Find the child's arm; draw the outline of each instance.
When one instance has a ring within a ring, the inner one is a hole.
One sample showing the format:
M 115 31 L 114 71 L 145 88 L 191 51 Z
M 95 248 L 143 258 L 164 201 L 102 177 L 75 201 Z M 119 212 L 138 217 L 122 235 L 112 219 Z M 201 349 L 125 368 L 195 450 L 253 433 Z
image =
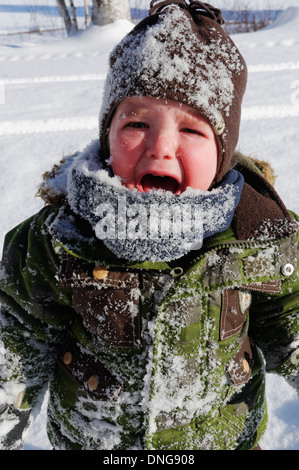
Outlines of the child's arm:
M 52 249 L 50 238 L 45 227 L 44 223 L 51 209 L 46 208 L 36 216 L 26 221 L 6 235 L 0 274 L 0 341 L 0 448 L 8 449 L 21 448 L 23 431 L 28 427 L 30 411 L 35 405 L 49 380 L 54 370 L 57 355 L 61 342 L 65 335 L 65 327 L 73 314 L 73 310 L 69 306 L 69 298 L 56 288 L 56 280 L 58 260 Z
M 278 294 L 256 294 L 250 310 L 251 316 L 251 334 L 263 351 L 266 361 L 266 370 L 269 372 L 277 373 L 285 377 L 290 384 L 296 388 L 299 394 L 299 268 L 290 276 L 281 281 L 281 292 Z M 297 248 L 299 244 L 299 231 L 297 237 Z M 297 221 L 298 217 L 292 214 Z

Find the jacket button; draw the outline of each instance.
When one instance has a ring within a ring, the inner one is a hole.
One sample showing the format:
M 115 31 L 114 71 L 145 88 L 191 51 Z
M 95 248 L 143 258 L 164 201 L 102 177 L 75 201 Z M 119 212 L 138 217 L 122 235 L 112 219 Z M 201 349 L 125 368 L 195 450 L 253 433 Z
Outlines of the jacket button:
M 250 367 L 248 361 L 245 359 L 243 359 L 242 362 L 242 366 L 244 371 L 247 373 L 250 371 Z
M 251 304 L 252 297 L 250 293 L 246 291 L 238 291 L 239 295 L 239 300 L 241 313 L 244 315 L 247 311 Z
M 105 268 L 100 266 L 96 266 L 93 270 L 93 276 L 98 280 L 102 280 L 106 278 L 108 274 L 108 270 Z
M 63 363 L 67 365 L 71 364 L 72 360 L 72 356 L 71 351 L 70 353 L 69 351 L 65 353 L 63 357 Z
M 294 267 L 291 263 L 287 263 L 281 267 L 281 274 L 286 277 L 290 277 L 294 272 Z
M 95 376 L 91 376 L 88 380 L 87 385 L 88 383 L 88 387 L 90 391 L 95 391 L 97 388 L 99 384 L 99 381 L 97 377 Z

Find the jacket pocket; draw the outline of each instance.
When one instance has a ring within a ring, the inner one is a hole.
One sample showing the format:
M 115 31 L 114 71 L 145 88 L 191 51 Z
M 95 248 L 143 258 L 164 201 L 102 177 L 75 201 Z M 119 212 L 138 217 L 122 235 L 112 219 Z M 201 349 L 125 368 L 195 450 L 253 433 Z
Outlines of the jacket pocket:
M 131 293 L 123 289 L 104 289 L 100 291 L 84 287 L 75 287 L 73 290 L 73 305 L 76 310 L 82 317 L 84 325 L 88 331 L 106 344 L 115 347 L 131 347 L 135 348 L 140 346 L 139 304 L 138 300 L 131 297 Z
M 83 323 L 86 329 L 94 336 L 108 346 L 127 348 L 136 348 L 140 347 L 140 300 L 139 277 L 138 273 L 112 270 L 79 260 L 67 258 L 62 267 L 62 271 L 60 283 L 61 287 L 71 287 L 73 294 L 72 298 L 73 302 L 73 306 L 83 319 Z
M 252 296 L 251 292 L 254 291 L 263 293 L 276 294 L 281 292 L 281 280 L 276 280 L 274 281 L 265 281 L 257 283 L 245 284 L 237 288 L 224 289 L 222 295 L 220 325 L 220 341 L 224 340 L 240 332 L 246 319 L 252 300 Z
M 240 341 L 240 347 L 236 354 L 229 362 L 226 368 L 228 374 L 234 385 L 239 385 L 247 383 L 251 375 L 253 363 L 253 356 L 250 341 L 247 335 L 248 322 L 246 322 L 248 312 L 251 302 L 252 297 L 249 291 L 244 289 L 227 289 L 223 291 L 222 300 L 220 326 L 220 340 L 223 340 L 239 333 L 238 341 Z
M 252 297 L 248 290 L 229 289 L 225 289 L 222 294 L 221 316 L 220 319 L 220 341 L 224 340 L 240 332 L 246 319 L 247 315 L 251 302 Z
M 123 378 L 116 372 L 111 369 L 87 350 L 71 336 L 69 336 L 60 353 L 58 360 L 58 365 L 60 370 L 64 371 L 69 380 L 63 380 L 66 384 L 71 380 L 73 391 L 78 396 L 88 396 L 96 400 L 103 400 L 116 401 L 122 390 L 124 383 Z

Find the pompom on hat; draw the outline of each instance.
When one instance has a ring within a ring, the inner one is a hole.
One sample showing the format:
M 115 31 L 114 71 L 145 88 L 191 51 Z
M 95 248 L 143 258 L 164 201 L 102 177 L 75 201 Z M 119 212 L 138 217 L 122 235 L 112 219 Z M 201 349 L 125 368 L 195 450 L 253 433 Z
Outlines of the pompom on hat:
M 100 138 L 102 159 L 107 160 L 110 155 L 108 142 L 109 128 L 115 109 L 123 99 L 134 96 L 146 96 L 177 101 L 192 107 L 199 111 L 213 127 L 219 145 L 218 164 L 214 185 L 221 181 L 225 174 L 230 170 L 232 157 L 238 141 L 241 115 L 241 106 L 247 80 L 247 67 L 244 59 L 234 43 L 221 26 L 224 22 L 220 10 L 206 3 L 197 1 L 173 0 L 153 0 L 150 5 L 149 15 L 134 27 L 112 51 L 110 57 L 110 67 L 106 79 L 100 118 Z

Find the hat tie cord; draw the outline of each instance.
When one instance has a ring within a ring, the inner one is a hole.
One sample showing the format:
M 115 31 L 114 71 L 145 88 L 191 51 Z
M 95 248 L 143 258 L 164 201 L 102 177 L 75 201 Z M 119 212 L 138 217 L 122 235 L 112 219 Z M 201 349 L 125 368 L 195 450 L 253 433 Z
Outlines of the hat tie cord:
M 192 1 L 188 5 L 185 0 L 151 0 L 150 6 L 149 15 L 152 15 L 156 13 L 159 13 L 165 8 L 172 5 L 176 5 L 188 11 L 192 15 L 193 19 L 198 19 L 199 16 L 204 16 L 209 18 L 215 21 L 221 25 L 224 23 L 222 16 L 221 10 L 207 3 L 198 1 Z

